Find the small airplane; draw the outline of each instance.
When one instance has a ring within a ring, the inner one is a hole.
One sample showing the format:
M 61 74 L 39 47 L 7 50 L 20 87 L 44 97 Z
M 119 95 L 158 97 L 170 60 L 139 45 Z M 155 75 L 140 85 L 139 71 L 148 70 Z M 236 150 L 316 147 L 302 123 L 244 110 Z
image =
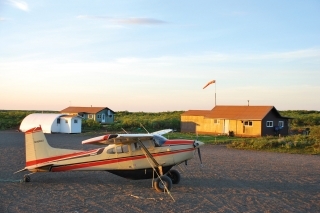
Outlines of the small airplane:
M 107 171 L 113 174 L 126 178 L 135 180 L 142 179 L 153 179 L 153 186 L 157 191 L 164 192 L 171 190 L 173 184 L 179 184 L 181 176 L 179 172 L 171 167 L 188 161 L 194 157 L 194 153 L 197 149 L 201 163 L 200 147 L 205 143 L 195 140 L 191 140 L 177 139 L 171 140 L 161 136 L 172 131 L 171 129 L 166 129 L 151 133 L 135 134 L 107 134 L 82 141 L 82 144 L 88 144 L 103 145 L 104 147 L 88 151 L 67 149 L 54 148 L 49 145 L 40 125 L 25 132 L 26 162 L 26 167 L 14 173 L 16 173 L 28 170 L 32 173 L 24 175 L 23 182 L 31 182 L 30 175 L 37 172 L 53 172 L 76 171 Z

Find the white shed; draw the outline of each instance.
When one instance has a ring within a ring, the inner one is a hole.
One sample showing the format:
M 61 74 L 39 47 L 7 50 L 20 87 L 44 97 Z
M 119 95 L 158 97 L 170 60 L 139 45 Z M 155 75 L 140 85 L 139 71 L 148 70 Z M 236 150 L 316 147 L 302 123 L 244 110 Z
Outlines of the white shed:
M 36 127 L 41 126 L 44 133 L 81 133 L 81 127 L 82 121 L 80 117 L 78 116 L 72 116 L 61 114 L 47 114 L 35 113 L 29 115 L 25 117 L 21 123 L 20 127 L 20 131 L 24 132 L 34 127 Z
M 70 115 L 64 115 L 60 117 L 60 132 L 63 133 L 81 133 L 82 120 L 80 116 Z

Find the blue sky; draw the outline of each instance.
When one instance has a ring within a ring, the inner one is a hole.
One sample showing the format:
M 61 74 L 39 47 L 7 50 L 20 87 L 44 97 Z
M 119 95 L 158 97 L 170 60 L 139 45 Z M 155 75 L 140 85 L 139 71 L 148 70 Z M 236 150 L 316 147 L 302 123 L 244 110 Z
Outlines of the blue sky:
M 210 110 L 215 106 L 215 92 L 217 105 L 248 105 L 263 105 L 274 106 L 279 110 L 320 110 L 320 0 L 248 1 L 229 0 L 221 1 L 112 1 L 54 0 L 40 1 L 0 0 L 0 109 L 37 110 L 60 110 L 70 106 L 97 106 L 108 107 L 115 111 L 123 110 L 153 112 L 196 109 Z M 216 83 L 202 90 L 205 83 L 216 79 Z

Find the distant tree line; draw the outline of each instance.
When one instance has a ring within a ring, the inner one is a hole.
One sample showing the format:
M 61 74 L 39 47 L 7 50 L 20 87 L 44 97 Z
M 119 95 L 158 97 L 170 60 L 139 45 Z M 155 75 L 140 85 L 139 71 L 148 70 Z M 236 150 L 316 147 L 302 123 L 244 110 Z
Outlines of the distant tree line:
M 28 111 L 24 110 L 0 110 L 0 130 L 13 129 L 19 129 L 19 127 L 24 118 L 28 115 L 34 113 L 58 113 L 54 111 L 38 111 L 32 110 Z
M 282 116 L 292 118 L 291 120 L 290 118 L 290 123 L 291 127 L 309 127 L 316 126 L 320 125 L 320 111 L 310 110 L 311 111 L 303 110 L 289 110 L 285 111 L 279 111 L 279 112 Z
M 139 112 L 135 112 L 121 111 L 116 113 L 115 118 L 115 122 L 107 127 L 111 130 L 121 130 L 121 129 L 133 131 L 133 130 L 138 132 L 140 131 L 145 132 L 144 128 L 148 130 L 148 131 L 152 131 L 169 128 L 173 129 L 176 131 L 180 131 L 180 117 L 183 111 L 177 111 L 159 112 L 155 113 Z
M 120 111 L 115 113 L 115 122 L 112 124 L 104 126 L 92 120 L 83 120 L 82 124 L 83 129 L 88 131 L 93 130 L 105 129 L 112 131 L 120 131 L 123 129 L 127 131 L 138 131 L 145 132 L 143 127 L 147 129 L 148 131 L 152 131 L 169 128 L 173 129 L 179 132 L 180 130 L 181 114 L 185 111 L 178 111 L 156 112 L 152 113 L 148 112 L 136 112 Z M 282 116 L 291 118 L 290 123 L 291 128 L 303 128 L 315 126 L 320 126 L 320 111 L 316 111 L 312 110 L 311 111 L 303 110 L 288 110 L 286 111 L 278 111 Z M 18 129 L 23 119 L 28 115 L 32 113 L 59 113 L 55 111 L 34 111 L 12 110 L 0 110 L 0 130 L 11 129 Z

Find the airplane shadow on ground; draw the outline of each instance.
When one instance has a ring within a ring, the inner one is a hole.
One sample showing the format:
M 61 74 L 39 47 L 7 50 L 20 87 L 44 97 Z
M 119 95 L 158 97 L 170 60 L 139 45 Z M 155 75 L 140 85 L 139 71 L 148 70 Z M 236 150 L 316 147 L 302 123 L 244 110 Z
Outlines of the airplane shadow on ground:
M 312 184 L 308 183 L 303 184 L 299 183 L 292 183 L 285 181 L 280 182 L 272 181 L 231 179 L 220 177 L 206 178 L 200 177 L 190 177 L 186 176 L 181 178 L 181 183 L 172 185 L 176 192 L 181 187 L 194 188 L 201 191 L 202 190 L 208 191 L 232 189 L 243 190 L 255 190 L 262 191 L 266 190 L 271 191 L 297 191 L 306 193 L 319 192 L 320 190 L 320 184 L 316 183 Z M 26 184 L 35 185 L 39 186 L 43 184 L 48 185 L 46 184 L 79 185 L 106 185 L 116 187 L 120 185 L 126 188 L 133 188 L 137 187 L 137 189 L 146 188 L 150 188 L 152 183 L 152 179 L 134 180 L 127 179 L 102 171 L 100 172 L 74 172 L 52 173 L 38 173 L 31 175 L 31 182 Z

